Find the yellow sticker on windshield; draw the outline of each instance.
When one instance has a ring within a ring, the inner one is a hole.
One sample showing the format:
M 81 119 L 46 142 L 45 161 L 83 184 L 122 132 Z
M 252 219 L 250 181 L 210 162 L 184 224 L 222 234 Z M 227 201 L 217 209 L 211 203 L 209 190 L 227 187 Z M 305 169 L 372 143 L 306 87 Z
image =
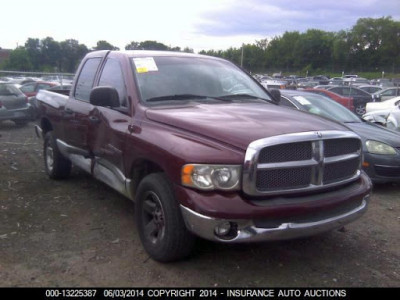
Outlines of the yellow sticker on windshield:
M 158 68 L 155 62 L 153 57 L 146 57 L 144 58 L 133 58 L 133 61 L 135 65 L 137 73 L 145 73 L 154 71 L 158 71 Z

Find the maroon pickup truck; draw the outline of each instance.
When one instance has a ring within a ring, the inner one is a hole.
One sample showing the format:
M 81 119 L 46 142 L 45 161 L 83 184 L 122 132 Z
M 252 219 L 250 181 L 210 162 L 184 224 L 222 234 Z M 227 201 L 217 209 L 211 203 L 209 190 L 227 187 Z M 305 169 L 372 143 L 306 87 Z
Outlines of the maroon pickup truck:
M 153 259 L 165 262 L 184 258 L 191 252 L 196 236 L 213 241 L 232 243 L 289 239 L 311 235 L 335 229 L 355 220 L 366 211 L 371 190 L 371 181 L 361 169 L 362 157 L 360 138 L 340 124 L 314 115 L 277 106 L 273 96 L 249 75 L 228 61 L 202 55 L 168 52 L 138 51 L 119 52 L 111 51 L 96 51 L 88 54 L 80 64 L 69 96 L 44 90 L 37 95 L 40 117 L 36 132 L 44 141 L 44 162 L 49 178 L 58 179 L 68 177 L 72 164 L 86 171 L 135 202 L 135 218 L 143 247 Z

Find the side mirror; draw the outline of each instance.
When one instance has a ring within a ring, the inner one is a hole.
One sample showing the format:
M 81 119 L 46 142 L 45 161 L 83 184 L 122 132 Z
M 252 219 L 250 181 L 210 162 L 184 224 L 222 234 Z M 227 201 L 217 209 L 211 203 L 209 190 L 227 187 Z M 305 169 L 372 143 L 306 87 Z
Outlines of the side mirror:
M 92 89 L 90 95 L 90 103 L 96 106 L 109 107 L 118 107 L 120 106 L 119 97 L 117 90 L 115 88 L 107 86 L 100 86 Z
M 280 90 L 276 89 L 273 89 L 269 90 L 269 91 L 272 97 L 273 102 L 277 104 L 280 102 L 281 95 Z

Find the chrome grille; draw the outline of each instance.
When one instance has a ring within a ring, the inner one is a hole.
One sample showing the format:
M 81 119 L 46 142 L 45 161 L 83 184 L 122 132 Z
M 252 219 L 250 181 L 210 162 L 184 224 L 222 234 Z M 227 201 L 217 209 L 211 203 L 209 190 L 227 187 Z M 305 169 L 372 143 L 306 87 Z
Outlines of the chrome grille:
M 277 145 L 266 148 L 263 148 L 260 152 L 258 161 L 261 163 L 269 163 L 289 161 L 293 161 L 311 159 L 312 147 L 311 142 L 303 142 L 301 143 L 294 143 L 281 145 Z M 295 147 L 294 149 L 291 147 Z
M 243 191 L 250 195 L 270 195 L 286 193 L 293 193 L 303 191 L 310 191 L 343 184 L 357 179 L 360 175 L 361 164 L 362 160 L 361 141 L 358 136 L 351 132 L 330 131 L 310 132 L 284 135 L 258 140 L 250 144 L 246 153 L 243 176 Z

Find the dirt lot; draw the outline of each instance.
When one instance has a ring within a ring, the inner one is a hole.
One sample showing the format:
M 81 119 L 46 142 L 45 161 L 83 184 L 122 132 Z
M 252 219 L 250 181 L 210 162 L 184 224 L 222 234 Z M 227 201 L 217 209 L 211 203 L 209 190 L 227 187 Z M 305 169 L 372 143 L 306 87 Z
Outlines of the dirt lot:
M 35 136 L 32 122 L 24 127 L 16 127 L 13 122 L 2 122 L 0 128 L 0 285 L 5 287 L 16 286 L 34 287 L 38 286 L 99 287 L 173 287 L 400 287 L 400 185 L 391 184 L 376 186 L 368 212 L 359 220 L 349 225 L 343 230 L 301 240 L 244 245 L 224 245 L 199 240 L 195 252 L 189 260 L 170 264 L 160 264 L 150 259 L 143 250 L 134 223 L 134 204 L 109 188 L 75 168 L 70 179 L 62 181 L 49 180 L 44 171 L 42 152 L 42 141 Z

